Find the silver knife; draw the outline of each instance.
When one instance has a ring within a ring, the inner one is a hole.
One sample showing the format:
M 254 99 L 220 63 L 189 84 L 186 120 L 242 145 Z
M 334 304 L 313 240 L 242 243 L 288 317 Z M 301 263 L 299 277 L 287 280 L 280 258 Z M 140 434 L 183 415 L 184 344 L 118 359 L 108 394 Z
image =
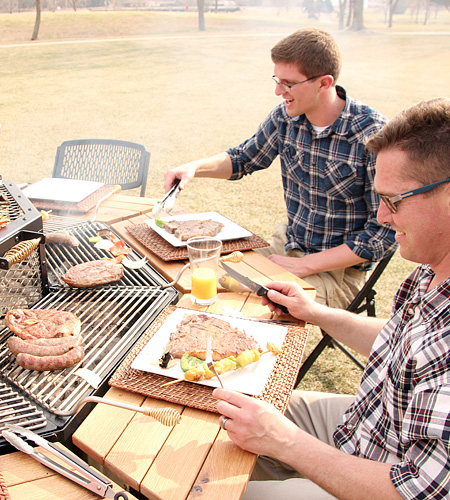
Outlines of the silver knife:
M 287 314 L 289 313 L 288 309 L 284 306 L 280 304 L 274 302 L 267 297 L 269 289 L 263 285 L 260 284 L 241 274 L 233 269 L 222 261 L 221 264 L 223 268 L 230 276 L 249 288 L 253 291 L 259 296 L 264 296 L 267 300 Z

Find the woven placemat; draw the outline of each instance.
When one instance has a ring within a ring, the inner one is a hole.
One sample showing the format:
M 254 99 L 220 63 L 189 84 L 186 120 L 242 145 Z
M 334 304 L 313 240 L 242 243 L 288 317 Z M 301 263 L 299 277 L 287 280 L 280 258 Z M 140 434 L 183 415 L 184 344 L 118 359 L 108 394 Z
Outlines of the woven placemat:
M 141 224 L 126 226 L 126 230 L 148 249 L 164 261 L 181 260 L 188 258 L 187 246 L 175 247 L 163 238 L 145 223 Z M 265 247 L 270 245 L 265 240 L 256 235 L 252 234 L 252 236 L 234 240 L 223 241 L 221 254 L 237 251 L 242 251 Z
M 118 186 L 112 185 L 104 185 L 92 194 L 77 204 L 70 203 L 54 202 L 46 200 L 32 200 L 33 205 L 38 209 L 49 210 L 55 210 L 72 212 L 85 213 L 94 208 L 103 197 L 115 191 Z
M 0 500 L 11 500 L 11 498 L 8 491 L 7 486 L 2 474 L 0 473 Z
M 216 405 L 217 401 L 212 396 L 213 388 L 199 384 L 182 382 L 164 387 L 160 386 L 173 379 L 156 374 L 136 370 L 131 368 L 133 361 L 176 308 L 175 306 L 167 306 L 140 339 L 121 364 L 109 381 L 111 386 L 155 398 L 186 406 L 217 413 Z M 279 355 L 261 396 L 256 397 L 270 403 L 284 413 L 294 386 L 301 363 L 308 336 L 308 329 L 298 326 L 288 326 L 283 353 Z

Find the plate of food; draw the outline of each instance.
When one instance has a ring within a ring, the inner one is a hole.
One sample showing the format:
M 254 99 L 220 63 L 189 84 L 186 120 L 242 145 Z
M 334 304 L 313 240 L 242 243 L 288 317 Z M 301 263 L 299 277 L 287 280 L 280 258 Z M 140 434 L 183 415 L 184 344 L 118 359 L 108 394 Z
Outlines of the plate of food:
M 211 334 L 212 350 L 216 368 L 220 366 L 223 370 L 220 376 L 225 388 L 257 396 L 261 395 L 277 359 L 277 348 L 283 345 L 288 329 L 284 326 L 206 313 L 179 308 L 172 313 L 135 358 L 131 366 L 134 369 L 166 376 L 172 378 L 174 383 L 178 380 L 219 388 L 220 384 L 216 377 L 209 378 L 203 364 L 206 350 L 206 336 Z
M 173 246 L 177 247 L 186 246 L 188 238 L 196 236 L 213 236 L 223 241 L 230 240 L 239 239 L 252 236 L 251 232 L 216 212 L 206 212 L 202 213 L 178 215 L 179 216 L 164 217 L 157 219 L 149 219 L 145 221 L 148 226 Z

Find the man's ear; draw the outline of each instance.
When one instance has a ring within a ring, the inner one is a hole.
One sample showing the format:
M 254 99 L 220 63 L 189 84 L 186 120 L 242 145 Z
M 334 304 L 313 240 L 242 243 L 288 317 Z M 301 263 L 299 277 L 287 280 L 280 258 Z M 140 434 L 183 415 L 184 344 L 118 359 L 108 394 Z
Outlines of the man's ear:
M 320 86 L 320 90 L 327 90 L 334 85 L 334 77 L 331 75 L 324 75 L 320 77 L 319 76 Z

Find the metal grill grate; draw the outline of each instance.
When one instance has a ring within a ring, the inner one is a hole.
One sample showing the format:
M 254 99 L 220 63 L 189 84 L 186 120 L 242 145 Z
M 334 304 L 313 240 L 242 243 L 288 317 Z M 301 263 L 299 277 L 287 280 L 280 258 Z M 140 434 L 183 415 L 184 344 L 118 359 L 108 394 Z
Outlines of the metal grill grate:
M 42 412 L 40 411 L 21 396 L 5 384 L 0 382 L 0 431 L 4 429 L 7 424 L 15 424 L 32 429 L 38 429 L 44 427 L 46 424 L 46 419 Z
M 102 288 L 95 290 L 74 290 L 65 292 L 51 293 L 35 305 L 36 308 L 52 308 L 73 312 L 81 321 L 81 334 L 85 351 L 85 358 L 80 364 L 65 370 L 50 372 L 39 372 L 26 370 L 17 365 L 6 344 L 10 331 L 6 328 L 0 331 L 0 365 L 3 378 L 11 382 L 32 398 L 48 409 L 69 410 L 99 385 L 119 363 L 139 337 L 174 295 L 170 291 L 151 288 L 143 289 L 120 288 L 114 289 Z

